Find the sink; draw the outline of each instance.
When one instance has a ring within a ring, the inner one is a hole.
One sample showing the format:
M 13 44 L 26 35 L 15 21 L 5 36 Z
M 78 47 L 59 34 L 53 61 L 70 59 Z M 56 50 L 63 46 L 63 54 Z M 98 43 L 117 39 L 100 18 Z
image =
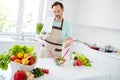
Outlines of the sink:
M 18 41 L 27 41 L 27 39 L 20 37 L 12 37 L 13 40 Z
M 32 37 L 24 37 L 26 38 L 18 37 L 13 37 L 11 38 L 15 41 L 40 41 L 40 39 Z

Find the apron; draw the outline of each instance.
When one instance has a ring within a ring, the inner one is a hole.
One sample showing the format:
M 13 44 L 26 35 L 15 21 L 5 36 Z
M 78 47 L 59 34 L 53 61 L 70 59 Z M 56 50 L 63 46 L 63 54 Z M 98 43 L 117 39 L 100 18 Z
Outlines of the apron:
M 53 54 L 55 58 L 56 57 L 61 57 L 62 55 L 62 37 L 61 39 L 62 33 L 63 20 L 62 18 L 61 27 L 53 26 L 52 25 L 52 29 L 51 33 L 49 33 L 48 32 L 47 37 L 44 41 L 44 45 L 43 43 L 42 46 L 40 49 L 40 53 L 39 54 L 40 58 L 42 58 L 51 57 L 49 53 L 50 50 Z

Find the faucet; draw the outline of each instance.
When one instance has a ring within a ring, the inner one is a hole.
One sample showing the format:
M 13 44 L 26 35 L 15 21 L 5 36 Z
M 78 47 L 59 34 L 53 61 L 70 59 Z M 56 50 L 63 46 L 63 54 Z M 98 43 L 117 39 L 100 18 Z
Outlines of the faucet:
M 21 38 L 23 41 L 25 37 L 24 32 L 22 32 L 21 37 Z

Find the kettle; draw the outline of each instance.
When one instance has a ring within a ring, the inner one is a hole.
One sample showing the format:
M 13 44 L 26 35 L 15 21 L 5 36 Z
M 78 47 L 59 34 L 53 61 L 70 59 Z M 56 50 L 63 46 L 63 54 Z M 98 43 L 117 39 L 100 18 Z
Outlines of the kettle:
M 112 53 L 112 52 L 116 52 L 117 50 L 113 47 L 110 45 L 106 46 L 105 47 L 105 52 Z

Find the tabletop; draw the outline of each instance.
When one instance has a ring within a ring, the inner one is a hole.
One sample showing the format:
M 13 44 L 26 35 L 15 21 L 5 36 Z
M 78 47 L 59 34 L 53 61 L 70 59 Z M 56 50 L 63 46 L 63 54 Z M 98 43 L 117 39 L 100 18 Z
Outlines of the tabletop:
M 110 80 L 110 78 L 108 74 L 102 73 L 99 72 L 94 69 L 94 67 L 90 67 L 80 66 L 82 67 L 78 66 L 73 66 L 73 63 L 72 65 L 69 59 L 67 59 L 67 60 L 64 64 L 60 65 L 56 65 L 53 60 L 52 58 L 40 58 L 42 59 L 38 59 L 36 66 L 36 67 L 49 69 L 49 74 L 45 74 L 45 75 L 38 78 L 35 78 L 35 80 Z M 5 77 L 5 79 L 2 80 L 11 80 L 9 79 L 11 74 L 10 71 L 11 71 L 10 68 L 5 72 L 4 71 L 4 76 L 5 76 L 6 74 L 10 76 Z

